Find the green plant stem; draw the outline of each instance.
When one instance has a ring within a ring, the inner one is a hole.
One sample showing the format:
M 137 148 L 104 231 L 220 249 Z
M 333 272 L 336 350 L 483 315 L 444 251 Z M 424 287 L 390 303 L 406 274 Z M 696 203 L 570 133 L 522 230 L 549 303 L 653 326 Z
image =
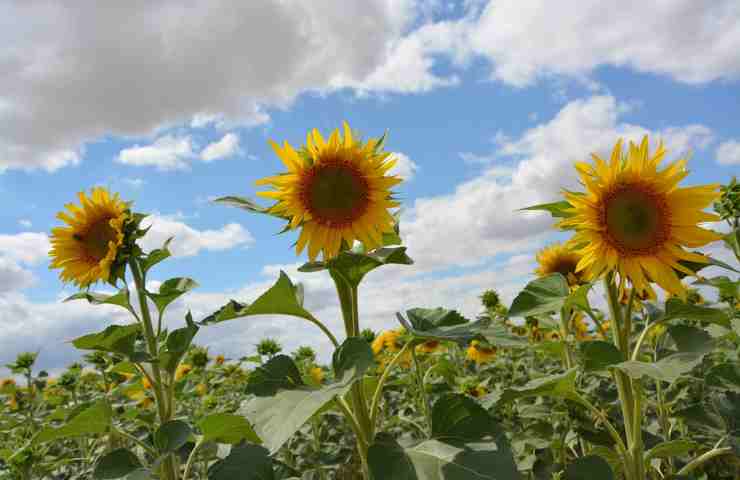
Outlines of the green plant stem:
M 308 314 L 311 316 L 308 320 L 322 330 L 322 331 L 327 337 L 331 342 L 335 348 L 339 346 L 339 343 L 336 338 L 328 328 L 319 320 L 312 315 Z
M 126 439 L 134 443 L 143 449 L 152 456 L 156 458 L 159 454 L 152 447 L 141 440 L 130 434 L 126 432 L 115 427 L 112 427 L 112 431 L 114 434 Z
M 631 459 L 624 469 L 628 480 L 644 480 L 644 465 L 642 456 L 641 423 L 641 415 L 636 416 L 635 407 L 641 407 L 641 401 L 636 402 L 633 393 L 633 381 L 623 372 L 615 368 L 612 372 L 618 392 L 623 418 L 624 427 L 627 440 L 628 455 Z M 631 322 L 625 322 L 619 302 L 618 293 L 612 272 L 604 278 L 604 284 L 611 317 L 611 323 L 615 344 L 625 360 L 630 359 L 629 340 L 630 332 L 626 331 L 626 327 L 631 327 Z M 630 293 L 630 304 L 634 299 L 634 292 Z M 631 307 L 627 311 L 631 315 Z M 639 453 L 639 457 L 635 456 Z
M 202 439 L 200 441 L 199 439 L 190 453 L 186 462 L 183 475 L 182 480 L 187 480 L 197 452 L 203 444 Z
M 682 468 L 677 472 L 677 476 L 685 475 L 713 458 L 733 452 L 731 447 L 725 447 L 723 448 L 715 448 L 703 454 L 691 461 Z
M 630 460 L 628 456 L 627 448 L 622 439 L 619 433 L 609 420 L 606 414 L 598 409 L 589 401 L 584 397 L 576 393 L 577 398 L 580 403 L 588 408 L 604 425 L 607 429 L 608 432 L 614 441 L 617 449 L 624 462 L 622 463 L 628 463 Z
M 360 434 L 359 438 L 364 440 L 364 447 L 358 443 L 363 463 L 363 474 L 365 479 L 369 479 L 369 474 L 366 455 L 368 446 L 373 441 L 373 429 L 364 392 L 362 379 L 352 384 L 350 392 L 352 405 L 351 412 L 359 430 L 355 433 Z M 341 273 L 330 269 L 330 274 L 335 284 L 340 303 L 347 337 L 355 337 L 360 335 L 359 323 L 358 290 L 356 285 L 352 285 Z
M 378 410 L 384 385 L 388 378 L 392 369 L 409 348 L 413 346 L 411 342 L 407 342 L 396 354 L 386 366 L 378 382 L 372 400 L 370 410 L 370 417 L 373 427 L 377 424 L 378 416 Z
M 569 341 L 570 333 L 570 328 L 569 328 L 572 312 L 563 308 L 560 313 L 561 327 L 561 332 L 562 338 L 565 344 L 563 360 L 565 369 L 568 370 L 574 366 L 573 358 L 571 348 Z
M 361 427 L 357 421 L 350 408 L 340 396 L 335 396 L 335 402 L 349 422 L 352 429 L 355 434 L 357 441 L 358 452 L 360 456 L 362 468 L 363 476 L 364 479 L 369 480 L 370 478 L 367 460 L 368 445 L 368 441 L 365 437 Z
M 428 397 L 426 391 L 420 363 L 416 354 L 415 348 L 411 348 L 411 352 L 413 361 L 420 398 L 420 402 L 422 403 L 422 411 L 424 415 L 427 429 L 427 436 L 431 437 L 432 431 L 432 420 Z
M 165 388 L 159 364 L 156 360 L 158 356 L 157 339 L 154 334 L 152 321 L 147 301 L 144 276 L 138 262 L 135 258 L 131 258 L 129 264 L 137 291 L 142 322 L 144 329 L 144 334 L 149 352 L 149 355 L 155 360 L 152 364 L 152 370 L 155 381 L 152 386 L 155 395 L 158 411 L 160 421 L 160 425 L 168 421 L 172 412 L 169 406 L 171 402 L 167 394 L 170 392 Z M 177 474 L 172 455 L 168 455 L 163 463 L 164 480 L 177 480 Z

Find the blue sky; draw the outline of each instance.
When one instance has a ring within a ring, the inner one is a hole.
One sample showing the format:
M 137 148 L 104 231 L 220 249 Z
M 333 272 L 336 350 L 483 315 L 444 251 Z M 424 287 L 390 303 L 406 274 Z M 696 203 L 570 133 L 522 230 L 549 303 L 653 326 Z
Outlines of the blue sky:
M 496 287 L 509 300 L 531 275 L 534 252 L 557 236 L 546 217 L 514 211 L 529 204 L 557 200 L 560 188 L 576 186 L 572 162 L 609 149 L 620 135 L 634 140 L 646 133 L 666 141 L 673 157 L 692 151 L 690 183 L 725 182 L 740 171 L 740 19 L 740 6 L 734 1 L 715 1 L 698 12 L 690 1 L 650 7 L 626 4 L 617 12 L 600 12 L 599 2 L 566 2 L 561 9 L 535 0 L 518 9 L 515 1 L 449 3 L 432 1 L 298 2 L 300 15 L 284 10 L 279 2 L 262 0 L 250 6 L 202 5 L 198 13 L 164 1 L 157 7 L 119 7 L 119 12 L 73 5 L 30 8 L 19 2 L 0 6 L 0 62 L 10 73 L 0 78 L 0 138 L 0 308 L 0 363 L 6 363 L 21 349 L 41 349 L 41 365 L 55 369 L 76 358 L 65 340 L 127 319 L 118 312 L 84 305 L 58 304 L 61 294 L 70 292 L 47 267 L 48 231 L 58 223 L 54 215 L 81 190 L 102 184 L 135 202 L 135 210 L 154 214 L 150 246 L 174 234 L 176 256 L 156 271 L 156 282 L 175 276 L 193 276 L 202 286 L 172 308 L 173 324 L 179 323 L 186 308 L 205 315 L 232 297 L 250 301 L 273 281 L 281 267 L 306 284 L 309 303 L 336 329 L 341 325 L 328 277 L 295 274 L 294 234 L 276 235 L 282 226 L 275 220 L 212 204 L 208 199 L 227 194 L 254 196 L 254 181 L 282 169 L 267 139 L 301 144 L 310 127 L 328 132 L 346 120 L 366 137 L 388 132 L 387 150 L 397 153 L 406 180 L 398 189 L 405 205 L 401 230 L 417 265 L 373 274 L 362 294 L 366 325 L 379 329 L 394 326 L 393 311 L 418 306 L 447 306 L 474 315 L 481 290 Z M 312 326 L 268 316 L 202 331 L 201 343 L 233 356 L 247 355 L 263 335 L 274 335 L 289 349 L 305 343 L 329 351 Z M 53 24 L 49 33 L 25 28 Z M 143 23 L 140 14 L 163 21 Z M 629 18 L 650 18 L 641 26 Z M 686 40 L 686 27 L 696 35 Z

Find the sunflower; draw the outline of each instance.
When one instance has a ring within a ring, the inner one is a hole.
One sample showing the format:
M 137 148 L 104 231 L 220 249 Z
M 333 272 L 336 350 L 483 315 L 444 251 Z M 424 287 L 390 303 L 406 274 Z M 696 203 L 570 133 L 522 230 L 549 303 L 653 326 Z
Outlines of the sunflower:
M 478 365 L 492 361 L 496 355 L 497 349 L 492 346 L 485 346 L 478 340 L 473 340 L 468 348 L 466 352 L 466 359 L 473 361 Z
M 373 341 L 371 345 L 372 350 L 375 355 L 379 355 L 382 351 L 393 352 L 398 352 L 403 347 L 400 338 L 404 331 L 400 330 L 386 330 L 379 334 Z
M 128 208 L 124 202 L 120 200 L 117 194 L 111 195 L 105 188 L 97 187 L 91 190 L 90 197 L 81 191 L 78 195 L 81 206 L 70 203 L 65 206 L 70 212 L 61 211 L 56 217 L 69 225 L 52 229 L 50 255 L 52 260 L 49 268 L 61 268 L 60 278 L 66 282 L 72 282 L 83 288 L 100 280 L 109 281 L 111 267 L 115 260 L 124 239 L 124 224 L 128 216 Z
M 191 364 L 181 364 L 177 366 L 175 373 L 175 381 L 178 381 L 184 378 L 187 374 L 191 372 L 193 368 Z
M 685 297 L 685 287 L 681 284 L 676 271 L 692 276 L 696 273 L 679 262 L 684 261 L 706 263 L 708 258 L 700 254 L 686 251 L 683 247 L 700 247 L 721 238 L 717 233 L 701 228 L 696 224 L 718 220 L 719 216 L 702 211 L 720 195 L 718 184 L 679 188 L 678 184 L 688 173 L 683 159 L 658 169 L 666 151 L 661 143 L 651 156 L 648 150 L 648 138 L 646 135 L 639 146 L 630 143 L 627 152 L 623 153 L 621 140 L 614 146 L 609 163 L 594 154 L 594 165 L 581 162 L 575 164 L 582 182 L 587 189 L 585 193 L 566 192 L 565 197 L 573 207 L 568 210 L 571 216 L 558 223 L 561 228 L 577 231 L 571 241 L 578 246 L 575 251 L 582 256 L 575 271 L 584 273 L 587 279 L 594 279 L 607 272 L 617 272 L 621 289 L 628 280 L 638 294 L 644 295 L 653 292 L 650 282 L 656 283 L 670 293 Z
M 325 373 L 323 369 L 321 367 L 315 366 L 309 370 L 309 374 L 312 380 L 317 384 L 322 384 L 325 377 Z
M 436 340 L 429 340 L 420 344 L 415 347 L 417 353 L 430 354 L 437 352 L 442 352 L 446 350 L 446 348 L 440 341 Z
M 223 365 L 225 361 L 225 356 L 220 354 L 215 357 L 215 363 L 218 365 Z
M 310 260 L 315 260 L 321 251 L 325 260 L 335 257 L 343 246 L 351 247 L 355 240 L 360 240 L 368 250 L 383 246 L 382 234 L 394 232 L 395 221 L 388 209 L 400 206 L 389 189 L 403 181 L 399 177 L 385 174 L 397 163 L 390 153 L 382 151 L 382 139 L 370 139 L 364 144 L 354 138 L 349 126 L 345 121 L 343 138 L 337 128 L 326 141 L 316 129 L 308 133 L 306 146 L 297 151 L 286 141 L 282 147 L 271 141 L 273 148 L 287 168 L 288 172 L 258 180 L 256 185 L 271 185 L 275 190 L 258 192 L 258 195 L 277 201 L 266 212 L 289 220 L 288 229 L 302 228 L 295 248 L 298 255 L 307 247 Z
M 582 272 L 577 272 L 576 268 L 582 257 L 566 245 L 555 243 L 539 251 L 536 256 L 537 261 L 539 265 L 535 272 L 540 278 L 551 274 L 558 273 L 562 274 L 567 280 L 570 286 L 575 286 L 583 282 L 583 276 Z

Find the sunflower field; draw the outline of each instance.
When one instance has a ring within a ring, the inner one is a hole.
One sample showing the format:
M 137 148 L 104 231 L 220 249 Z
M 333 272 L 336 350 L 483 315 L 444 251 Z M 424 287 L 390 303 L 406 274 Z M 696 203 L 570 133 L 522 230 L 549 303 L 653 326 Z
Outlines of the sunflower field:
M 301 479 L 424 480 L 449 479 L 536 480 L 739 480 L 740 471 L 740 186 L 734 179 L 726 185 L 681 185 L 688 172 L 684 158 L 669 162 L 662 143 L 651 151 L 647 136 L 637 145 L 616 140 L 610 157 L 575 163 L 583 190 L 563 192 L 561 201 L 521 208 L 549 212 L 555 228 L 571 236 L 538 252 L 536 276 L 507 306 L 493 289 L 480 293 L 481 315 L 470 319 L 445 306 L 423 308 L 413 305 L 396 314 L 397 328 L 376 333 L 366 328 L 358 300 L 365 275 L 383 276 L 384 265 L 411 265 L 413 254 L 402 245 L 398 211 L 401 203 L 392 190 L 402 179 L 388 173 L 397 159 L 384 150 L 384 137 L 363 140 L 345 124 L 325 138 L 317 129 L 309 132 L 304 146 L 272 143 L 285 171 L 257 182 L 267 206 L 242 196 L 224 196 L 215 202 L 280 219 L 284 233 L 297 231 L 296 254 L 309 256 L 300 271 L 329 276 L 335 284 L 345 331 L 332 331 L 304 306 L 304 288 L 281 272 L 272 287 L 250 303 L 235 298 L 205 318 L 171 319 L 167 307 L 197 284 L 186 276 L 168 279 L 154 291 L 147 282 L 149 273 L 170 256 L 168 243 L 146 252 L 136 243 L 148 234 L 134 205 L 102 187 L 83 192 L 57 216 L 63 224 L 51 231 L 51 265 L 65 282 L 80 290 L 66 300 L 126 309 L 131 322 L 112 325 L 72 340 L 83 357 L 56 377 L 36 368 L 36 353 L 19 354 L 0 382 L 0 479 L 257 480 Z M 286 315 L 320 330 L 334 346 L 333 352 L 317 352 L 308 346 L 286 353 L 275 339 L 261 339 L 255 355 L 229 359 L 198 342 L 198 332 L 222 321 L 262 321 L 260 315 Z M 701 251 L 709 246 L 729 252 L 725 263 Z M 106 285 L 116 293 L 96 293 L 96 285 Z

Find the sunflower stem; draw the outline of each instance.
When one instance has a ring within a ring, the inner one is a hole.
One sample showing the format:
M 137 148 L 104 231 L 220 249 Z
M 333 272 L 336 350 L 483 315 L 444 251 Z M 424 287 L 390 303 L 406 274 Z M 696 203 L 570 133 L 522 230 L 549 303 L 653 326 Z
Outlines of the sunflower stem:
M 157 360 L 158 355 L 157 340 L 153 328 L 145 287 L 145 279 L 137 259 L 131 257 L 129 264 L 136 288 L 141 314 L 141 318 L 144 329 L 144 334 L 149 352 L 149 355 L 155 360 L 151 363 L 154 380 L 152 387 L 155 394 L 159 417 L 160 421 L 160 425 L 168 421 L 172 413 L 168 406 L 173 403 L 171 399 L 167 398 L 168 391 L 162 379 L 162 375 L 159 364 Z M 173 460 L 172 455 L 168 455 L 165 460 L 162 467 L 165 480 L 177 480 L 177 474 Z
M 418 386 L 420 393 L 420 401 L 422 404 L 422 411 L 425 417 L 427 430 L 426 434 L 431 438 L 432 430 L 432 420 L 427 393 L 424 384 L 424 378 L 422 374 L 420 362 L 416 353 L 416 348 L 412 346 L 411 351 Z
M 637 459 L 635 455 L 639 452 L 634 448 L 636 435 L 642 435 L 639 426 L 639 419 L 635 419 L 635 402 L 632 383 L 629 377 L 622 371 L 615 368 L 612 372 L 618 392 L 623 418 L 623 422 L 628 445 L 629 464 L 624 464 L 625 472 L 630 480 L 644 480 L 644 469 L 636 465 L 638 462 L 643 465 L 642 452 Z M 611 324 L 615 343 L 624 360 L 628 360 L 630 356 L 629 348 L 624 341 L 630 334 L 625 332 L 622 308 L 619 302 L 618 289 L 614 282 L 613 273 L 609 273 L 604 279 L 604 285 L 607 296 L 611 319 Z M 634 430 L 636 425 L 638 428 L 636 433 Z M 638 441 L 641 446 L 641 437 Z M 639 471 L 643 472 L 641 477 Z
M 560 313 L 561 327 L 562 333 L 561 331 L 562 338 L 565 343 L 564 356 L 564 364 L 566 371 L 573 367 L 573 360 L 572 353 L 569 340 L 570 332 L 569 324 L 573 314 L 567 311 L 563 308 Z

